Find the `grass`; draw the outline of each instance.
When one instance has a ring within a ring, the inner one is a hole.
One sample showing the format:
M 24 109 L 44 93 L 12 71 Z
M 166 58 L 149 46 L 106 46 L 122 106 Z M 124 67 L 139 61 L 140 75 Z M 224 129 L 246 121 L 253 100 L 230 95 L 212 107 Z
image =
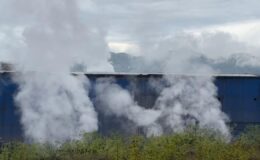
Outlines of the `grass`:
M 256 160 L 260 159 L 260 127 L 256 126 L 250 127 L 238 137 L 234 138 L 231 142 L 226 142 L 222 137 L 205 130 L 198 130 L 190 129 L 182 133 L 170 135 L 165 135 L 158 137 L 154 137 L 146 138 L 140 135 L 136 135 L 129 137 L 125 137 L 118 135 L 114 135 L 105 137 L 95 133 L 91 134 L 85 134 L 83 140 L 67 142 L 58 147 L 53 147 L 52 145 L 44 144 L 28 144 L 17 142 L 3 145 L 0 151 L 0 160 Z

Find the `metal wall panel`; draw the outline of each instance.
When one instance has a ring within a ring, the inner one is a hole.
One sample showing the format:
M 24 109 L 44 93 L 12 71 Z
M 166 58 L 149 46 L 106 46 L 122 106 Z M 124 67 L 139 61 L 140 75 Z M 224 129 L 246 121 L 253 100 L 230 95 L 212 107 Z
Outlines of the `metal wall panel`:
M 222 110 L 229 115 L 232 123 L 236 123 L 239 127 L 244 126 L 247 124 L 260 124 L 260 77 L 225 76 L 216 76 L 215 83 L 218 89 L 218 98 L 222 105 Z M 14 96 L 17 91 L 17 85 L 12 82 L 10 73 L 2 73 L 0 76 L 0 137 L 6 141 L 22 139 L 23 135 L 22 128 L 20 121 L 19 109 L 15 105 Z M 149 81 L 153 79 L 159 82 L 158 84 L 165 83 L 162 81 L 162 75 L 98 75 L 93 74 L 88 76 L 92 85 L 90 92 L 90 96 L 95 106 L 99 105 L 95 100 L 94 85 L 99 78 L 114 78 L 116 83 L 122 87 L 129 90 L 133 95 L 138 104 L 144 107 L 149 108 L 153 106 L 158 95 L 158 93 L 155 88 L 150 85 Z M 128 121 L 125 119 L 121 119 L 114 117 L 106 117 L 105 115 L 99 114 L 100 124 L 99 123 L 100 132 L 105 133 L 108 129 L 112 132 L 116 131 L 122 121 Z
M 232 122 L 241 123 L 260 123 L 260 78 L 258 77 L 218 77 L 216 81 L 216 85 L 218 88 L 218 95 L 221 102 L 223 111 L 229 115 L 232 121 Z
M 18 140 L 22 139 L 23 136 L 22 129 L 20 122 L 20 116 L 19 111 L 15 105 L 14 98 L 15 93 L 17 89 L 17 85 L 13 83 L 9 74 L 1 74 L 0 77 L 0 90 L 1 88 L 0 95 L 0 135 L 1 139 L 5 141 L 14 140 Z

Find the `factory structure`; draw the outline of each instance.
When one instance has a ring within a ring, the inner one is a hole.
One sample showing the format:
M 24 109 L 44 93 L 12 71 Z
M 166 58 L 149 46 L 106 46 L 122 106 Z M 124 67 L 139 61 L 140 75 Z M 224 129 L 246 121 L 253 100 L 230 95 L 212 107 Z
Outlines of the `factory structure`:
M 260 77 L 253 75 L 215 75 L 215 84 L 218 89 L 218 99 L 222 105 L 222 111 L 228 115 L 230 119 L 230 125 L 234 126 L 238 131 L 248 125 L 256 124 L 260 124 Z M 12 72 L 4 71 L 0 73 L 0 141 L 21 140 L 23 139 L 23 130 L 20 121 L 21 116 L 19 110 L 15 103 L 14 98 L 17 92 L 18 86 L 12 79 Z M 150 78 L 160 81 L 164 75 L 158 74 L 86 74 L 91 83 L 95 83 L 96 80 L 100 78 L 114 78 L 117 84 L 130 91 L 130 93 L 134 95 L 135 100 L 142 106 L 146 107 L 153 106 L 157 95 L 155 90 L 149 86 L 147 82 L 148 82 Z M 101 117 L 100 131 L 105 133 L 108 128 L 115 129 L 117 121 L 114 119 L 108 121 L 103 119 L 103 122 Z M 90 98 L 96 97 L 90 89 Z M 93 99 L 94 104 L 95 106 L 95 102 Z

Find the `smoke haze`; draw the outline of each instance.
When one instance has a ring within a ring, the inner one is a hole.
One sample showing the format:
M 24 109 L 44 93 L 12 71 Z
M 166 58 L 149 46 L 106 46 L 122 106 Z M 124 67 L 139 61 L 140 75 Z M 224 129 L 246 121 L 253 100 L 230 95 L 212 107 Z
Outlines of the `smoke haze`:
M 119 117 L 124 116 L 135 123 L 138 126 L 147 126 L 155 122 L 158 117 L 159 117 L 160 113 L 160 112 L 155 110 L 149 109 L 145 109 L 145 108 L 138 105 L 128 91 L 122 88 L 110 79 L 103 79 L 98 82 L 96 86 L 96 92 L 98 96 L 98 99 L 103 107 L 106 114 L 114 114 Z
M 84 77 L 73 77 L 68 74 L 52 73 L 44 74 L 46 73 L 31 72 L 33 73 L 22 73 L 22 75 L 17 75 L 16 79 L 20 85 L 20 91 L 16 97 L 16 101 L 21 108 L 22 116 L 21 121 L 24 126 L 25 136 L 30 140 L 41 142 L 59 143 L 71 139 L 79 139 L 82 134 L 86 132 L 92 132 L 98 130 L 98 123 L 97 116 L 92 103 L 89 98 L 87 90 L 84 89 L 88 87 L 88 80 Z
M 187 126 L 195 124 L 202 128 L 210 128 L 228 137 L 230 136 L 226 123 L 230 120 L 221 110 L 221 105 L 216 98 L 217 90 L 214 84 L 214 80 L 210 75 L 218 73 L 258 73 L 259 69 L 258 54 L 260 50 L 256 43 L 246 43 L 242 40 L 240 34 L 236 35 L 232 34 L 226 23 L 223 29 L 217 29 L 213 32 L 210 26 L 219 23 L 233 22 L 233 16 L 226 16 L 226 11 L 232 11 L 243 18 L 235 17 L 235 21 L 244 20 L 258 12 L 259 7 L 255 7 L 246 14 L 241 13 L 242 3 L 232 8 L 233 1 L 226 2 L 228 8 L 217 0 L 210 3 L 203 0 L 197 1 L 174 1 L 166 0 L 161 2 L 153 1 L 129 1 L 79 0 L 0 0 L 1 11 L 0 22 L 0 61 L 6 61 L 14 64 L 17 72 L 13 79 L 19 84 L 19 91 L 15 98 L 23 116 L 21 120 L 27 139 L 38 142 L 62 142 L 66 140 L 81 138 L 82 133 L 97 131 L 99 122 L 96 108 L 105 114 L 128 119 L 137 127 L 143 127 L 148 136 L 162 134 L 166 132 L 179 132 L 184 130 Z M 139 105 L 132 93 L 118 85 L 114 79 L 106 79 L 98 80 L 96 85 L 92 86 L 87 77 L 70 75 L 71 70 L 87 72 L 126 72 L 149 73 L 179 74 L 179 76 L 165 76 L 163 80 L 167 85 L 158 85 L 157 81 L 153 87 L 157 89 L 159 95 L 154 105 L 147 107 Z M 132 53 L 120 54 L 110 54 L 109 43 L 116 43 L 118 47 L 133 46 Z M 91 87 L 94 87 L 94 91 L 101 106 L 94 106 L 89 94 Z M 209 13 L 208 8 L 213 4 L 219 4 L 217 8 L 222 8 L 221 12 L 215 8 Z M 257 0 L 245 4 L 249 6 L 257 6 Z M 180 76 L 184 74 L 196 76 Z M 212 22 L 213 18 L 217 22 Z
M 61 0 L 55 1 L 41 0 L 17 1 L 13 0 L 6 5 L 10 7 L 10 12 L 22 18 L 12 25 L 16 28 L 21 28 L 20 33 L 20 45 L 14 46 L 14 48 L 10 47 L 10 51 L 13 57 L 12 61 L 15 65 L 15 69 L 20 72 L 14 77 L 19 86 L 19 91 L 15 99 L 20 108 L 22 115 L 21 121 L 25 131 L 25 136 L 29 139 L 38 142 L 48 142 L 52 143 L 61 142 L 67 140 L 80 138 L 83 133 L 96 131 L 98 128 L 98 123 L 97 114 L 91 101 L 88 96 L 88 90 L 89 86 L 88 79 L 84 76 L 77 77 L 70 75 L 71 67 L 76 63 L 81 63 L 85 64 L 88 71 L 113 71 L 113 67 L 107 61 L 109 54 L 102 30 L 99 26 L 92 23 L 90 27 L 81 22 L 79 8 L 76 1 L 72 0 Z
M 164 128 L 169 129 L 169 128 L 174 132 L 179 132 L 184 130 L 188 126 L 193 125 L 197 125 L 203 128 L 209 128 L 214 130 L 220 132 L 228 138 L 229 134 L 229 130 L 225 123 L 228 121 L 228 117 L 221 111 L 221 106 L 219 101 L 214 97 L 217 97 L 216 92 L 217 90 L 215 86 L 211 77 L 207 77 L 201 76 L 197 77 L 181 76 L 168 76 L 166 77 L 169 87 L 163 88 L 160 95 L 156 101 L 156 107 L 163 111 L 161 116 L 163 120 L 164 124 Z

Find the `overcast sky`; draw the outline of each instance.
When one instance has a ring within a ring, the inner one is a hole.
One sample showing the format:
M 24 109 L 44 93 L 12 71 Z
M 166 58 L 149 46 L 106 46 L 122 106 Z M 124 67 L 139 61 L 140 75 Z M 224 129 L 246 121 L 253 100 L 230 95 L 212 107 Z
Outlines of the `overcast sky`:
M 96 6 L 99 11 L 98 11 L 104 18 L 109 29 L 107 37 L 111 47 L 122 51 L 133 48 L 140 34 L 144 38 L 156 38 L 178 32 L 188 32 L 197 33 L 205 31 L 209 32 L 222 31 L 230 33 L 240 40 L 251 43 L 254 45 L 260 44 L 260 0 L 133 0 L 129 1 L 123 0 L 96 0 Z
M 140 46 L 148 41 L 153 41 L 180 33 L 189 33 L 195 36 L 204 33 L 211 33 L 222 32 L 227 33 L 226 37 L 222 35 L 217 37 L 218 43 L 224 41 L 236 41 L 231 45 L 233 49 L 238 43 L 241 44 L 238 48 L 245 48 L 244 45 L 249 46 L 254 48 L 254 55 L 258 54 L 255 48 L 260 48 L 260 0 L 78 0 L 80 5 L 82 20 L 86 22 L 87 26 L 92 26 L 94 23 L 94 29 L 98 24 L 98 30 L 102 29 L 106 40 L 111 51 L 120 52 L 126 52 L 135 55 L 140 55 L 144 53 L 140 50 Z M 17 44 L 21 38 L 22 26 L 34 22 L 29 20 L 31 15 L 37 16 L 37 13 L 31 12 L 30 7 L 47 7 L 43 5 L 41 6 L 37 5 L 45 3 L 26 3 L 28 0 L 0 0 L 0 56 L 4 54 L 6 50 Z M 18 10 L 27 10 L 29 17 L 20 16 Z M 9 27 L 15 23 L 15 27 Z M 21 22 L 21 26 L 16 24 Z M 13 9 L 10 10 L 10 4 Z

